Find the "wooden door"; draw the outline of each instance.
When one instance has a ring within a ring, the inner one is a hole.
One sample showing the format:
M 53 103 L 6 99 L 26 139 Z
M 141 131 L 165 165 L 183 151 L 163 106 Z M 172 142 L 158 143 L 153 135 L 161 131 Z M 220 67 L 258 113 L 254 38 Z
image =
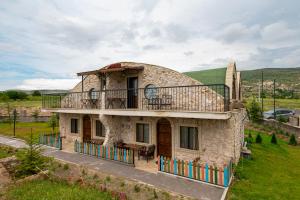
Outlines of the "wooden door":
M 127 107 L 130 108 L 137 108 L 138 106 L 138 77 L 128 77 L 127 82 Z
M 87 115 L 86 114 L 83 118 L 83 140 L 84 142 L 87 141 L 91 140 L 91 121 L 89 116 Z
M 160 155 L 172 158 L 172 138 L 171 125 L 169 121 L 165 119 L 160 119 L 157 123 L 157 155 Z

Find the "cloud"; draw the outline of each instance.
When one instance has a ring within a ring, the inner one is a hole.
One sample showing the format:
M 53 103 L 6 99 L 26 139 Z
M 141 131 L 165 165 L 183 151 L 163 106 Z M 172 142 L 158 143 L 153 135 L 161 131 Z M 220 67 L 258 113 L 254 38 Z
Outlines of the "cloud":
M 17 85 L 17 89 L 28 90 L 32 90 L 51 89 L 64 89 L 66 90 L 71 89 L 81 80 L 79 79 L 25 79 L 18 87 Z
M 300 1 L 261 1 L 257 0 L 249 1 L 230 0 L 226 1 L 210 0 L 189 0 L 188 2 L 179 0 L 145 1 L 124 0 L 120 1 L 116 0 L 106 1 L 91 0 L 87 2 L 50 0 L 52 1 L 3 1 L 0 5 L 0 68 L 1 72 L 0 89 L 20 87 L 29 84 L 23 84 L 27 80 L 50 79 L 74 79 L 77 72 L 94 69 L 108 64 L 125 60 L 155 64 L 166 66 L 179 71 L 186 71 L 201 67 L 209 68 L 225 66 L 232 59 L 236 60 L 239 69 L 257 68 L 259 66 L 281 67 L 300 66 L 300 62 L 297 56 L 300 43 L 300 15 L 298 9 L 300 5 Z M 39 87 L 40 82 L 35 82 L 29 87 Z M 2 75 L 5 71 L 7 76 Z M 65 85 L 56 85 L 60 87 Z

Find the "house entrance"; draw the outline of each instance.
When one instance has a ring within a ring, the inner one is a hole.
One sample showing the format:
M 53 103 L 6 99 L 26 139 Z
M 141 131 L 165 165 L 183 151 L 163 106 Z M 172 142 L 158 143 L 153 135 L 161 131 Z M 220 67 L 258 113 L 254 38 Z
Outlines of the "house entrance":
M 84 143 L 86 141 L 90 141 L 91 139 L 91 120 L 89 116 L 87 115 L 86 114 L 83 118 L 83 139 Z
M 170 122 L 166 119 L 160 119 L 157 123 L 157 155 L 160 155 L 172 158 L 172 135 L 171 126 Z
M 127 80 L 127 108 L 137 108 L 138 106 L 138 77 L 128 77 Z

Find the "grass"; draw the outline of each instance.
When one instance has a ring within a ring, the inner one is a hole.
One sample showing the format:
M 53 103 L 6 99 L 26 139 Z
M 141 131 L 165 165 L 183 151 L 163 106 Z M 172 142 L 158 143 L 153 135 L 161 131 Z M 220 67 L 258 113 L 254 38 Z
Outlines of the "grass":
M 299 109 L 300 111 L 300 99 L 276 99 L 275 104 L 277 109 L 278 108 L 284 108 L 295 109 Z M 269 98 L 265 98 L 264 101 L 264 111 L 266 111 L 273 110 L 273 99 Z M 252 98 L 249 98 L 245 99 L 247 103 L 248 103 L 252 101 Z M 259 104 L 261 105 L 260 101 Z
M 287 142 L 282 140 L 277 137 L 278 145 L 270 144 L 271 136 L 261 133 L 260 134 L 263 140 L 261 144 L 251 144 L 252 155 L 253 159 L 249 160 L 245 159 L 241 159 L 236 169 L 236 179 L 230 189 L 228 199 L 253 199 L 257 200 L 262 199 L 282 200 L 287 199 L 294 199 L 300 196 L 300 182 L 298 177 L 300 177 L 300 146 L 291 146 L 287 145 Z M 257 132 L 253 131 L 251 133 L 254 139 L 256 136 Z
M 204 84 L 224 84 L 225 82 L 226 68 L 216 68 L 218 69 L 214 69 L 199 71 L 185 72 L 186 75 L 199 81 Z
M 11 147 L 5 146 L 0 145 L 0 159 L 12 156 L 13 154 L 14 156 L 15 151 L 16 150 Z
M 44 133 L 48 133 L 52 132 L 52 128 L 48 127 L 48 123 L 44 122 L 17 122 L 16 125 L 16 137 L 23 139 L 26 139 L 30 136 L 31 130 L 32 127 L 33 135 L 35 137 L 37 137 L 39 134 Z M 13 122 L 12 124 L 6 123 L 0 123 L 0 135 L 14 136 L 13 135 Z
M 78 185 L 70 185 L 66 183 L 61 181 L 41 180 L 31 180 L 33 181 L 28 181 L 21 184 L 13 187 L 9 189 L 6 195 L 8 200 L 38 200 L 42 199 L 49 200 L 58 200 L 63 199 L 82 200 L 87 199 L 104 200 L 109 200 L 113 198 L 107 193 L 102 192 L 94 188 L 81 187 Z

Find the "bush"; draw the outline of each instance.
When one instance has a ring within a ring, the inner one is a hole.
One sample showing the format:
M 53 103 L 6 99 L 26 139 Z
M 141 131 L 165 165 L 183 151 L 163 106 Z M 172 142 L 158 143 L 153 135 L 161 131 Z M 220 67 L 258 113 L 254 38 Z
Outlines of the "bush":
M 262 142 L 262 138 L 259 133 L 258 133 L 256 137 L 256 141 L 255 139 L 256 143 L 261 144 Z
M 280 116 L 276 118 L 278 119 L 277 120 L 282 123 L 285 123 L 289 121 L 287 117 Z
M 66 162 L 63 166 L 64 171 L 65 170 L 68 170 L 69 168 L 69 166 Z
M 41 96 L 41 95 L 40 91 L 36 90 L 32 93 L 32 96 Z
M 252 122 L 258 122 L 262 119 L 261 110 L 260 106 L 259 105 L 254 98 L 253 99 L 249 107 L 249 112 L 248 110 L 250 119 Z
M 296 146 L 297 144 L 296 138 L 294 134 L 293 133 L 290 137 L 289 141 L 289 145 L 293 145 Z
M 48 126 L 51 127 L 52 127 L 52 131 L 54 134 L 55 128 L 56 127 L 60 126 L 59 125 L 59 123 L 58 116 L 56 114 L 53 114 L 50 118 L 48 122 Z
M 6 91 L 5 93 L 9 98 L 10 99 L 15 100 L 19 99 L 20 100 L 26 99 L 28 96 L 25 92 L 13 90 L 8 90 L 10 91 Z
M 249 144 L 253 143 L 253 138 L 251 133 L 249 132 L 247 141 Z
M 271 139 L 271 143 L 273 144 L 277 144 L 277 141 L 276 136 L 273 132 Z
M 21 164 L 16 167 L 16 173 L 17 177 L 24 177 L 26 176 L 35 174 L 39 172 L 45 168 L 49 159 L 43 156 L 42 157 L 40 146 L 35 143 L 31 132 L 30 138 L 28 142 L 28 148 L 21 150 L 17 153 L 17 157 Z
M 140 187 L 137 185 L 134 186 L 134 190 L 136 193 L 140 192 Z

